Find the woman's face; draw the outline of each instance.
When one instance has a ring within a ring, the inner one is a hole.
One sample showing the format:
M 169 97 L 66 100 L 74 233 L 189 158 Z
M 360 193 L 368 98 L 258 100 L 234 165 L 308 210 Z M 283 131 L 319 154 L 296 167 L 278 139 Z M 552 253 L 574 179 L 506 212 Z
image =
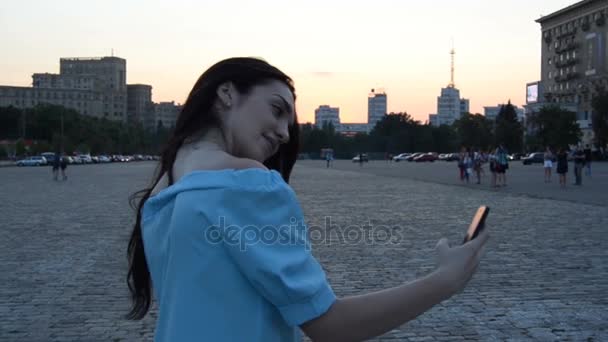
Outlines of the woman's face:
M 289 142 L 288 127 L 295 123 L 294 97 L 287 85 L 280 81 L 271 81 L 262 85 L 254 86 L 247 95 L 240 94 L 232 87 L 230 91 L 230 106 L 221 116 L 224 132 L 227 142 L 229 153 L 237 157 L 253 159 L 262 162 L 269 158 L 277 152 L 280 145 Z

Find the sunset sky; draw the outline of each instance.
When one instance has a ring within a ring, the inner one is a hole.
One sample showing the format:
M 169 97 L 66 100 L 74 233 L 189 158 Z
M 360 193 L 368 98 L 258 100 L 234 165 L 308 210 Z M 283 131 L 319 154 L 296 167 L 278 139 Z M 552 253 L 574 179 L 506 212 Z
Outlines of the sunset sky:
M 455 49 L 455 83 L 463 97 L 470 99 L 471 112 L 483 114 L 483 106 L 493 106 L 510 100 L 520 107 L 525 101 L 525 83 L 540 79 L 540 26 L 534 20 L 577 2 L 573 0 L 437 0 L 417 1 L 395 0 L 357 1 L 179 1 L 137 0 L 122 1 L 14 0 L 0 3 L 0 85 L 31 86 L 31 75 L 36 72 L 58 73 L 60 57 L 97 57 L 113 55 L 127 59 L 127 82 L 153 85 L 153 100 L 183 102 L 195 81 L 204 70 L 221 59 L 234 56 L 260 56 L 294 78 L 298 97 L 297 108 L 301 122 L 314 121 L 314 109 L 322 104 L 340 107 L 341 122 L 367 122 L 367 95 L 371 88 L 384 88 L 388 95 L 388 111 L 405 111 L 418 120 L 427 121 L 429 113 L 436 113 L 436 98 L 450 79 L 450 51 L 453 38 Z

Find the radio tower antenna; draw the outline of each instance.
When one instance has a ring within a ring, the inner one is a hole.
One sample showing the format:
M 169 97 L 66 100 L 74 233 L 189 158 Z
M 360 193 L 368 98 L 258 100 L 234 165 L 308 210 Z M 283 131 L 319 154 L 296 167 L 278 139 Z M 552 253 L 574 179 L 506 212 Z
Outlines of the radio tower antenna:
M 448 87 L 453 88 L 455 87 L 454 80 L 454 55 L 455 57 L 454 41 L 452 37 L 452 47 L 450 52 L 451 58 L 451 75 L 450 82 L 448 86 Z

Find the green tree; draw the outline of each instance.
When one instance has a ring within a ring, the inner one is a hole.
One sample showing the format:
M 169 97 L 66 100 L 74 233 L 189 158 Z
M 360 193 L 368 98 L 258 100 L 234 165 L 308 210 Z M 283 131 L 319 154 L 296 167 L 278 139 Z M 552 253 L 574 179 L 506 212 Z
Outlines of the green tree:
M 384 118 L 376 123 L 376 124 L 369 134 L 371 149 L 375 152 L 381 152 L 398 153 L 409 150 L 411 147 L 408 142 L 413 132 L 412 128 L 418 124 L 409 114 L 404 112 L 402 113 L 391 113 L 383 117 Z
M 7 107 L 0 107 L 0 139 L 16 139 L 20 136 L 22 123 L 21 120 L 21 111 L 13 106 Z
M 567 110 L 555 105 L 544 106 L 536 113 L 532 113 L 529 117 L 529 121 L 531 126 L 532 136 L 531 142 L 529 145 L 530 149 L 543 150 L 547 145 L 554 148 L 567 147 L 578 143 L 581 135 L 581 131 L 576 118 L 576 113 Z
M 432 133 L 433 137 L 434 145 L 432 150 L 440 153 L 453 152 L 458 150 L 459 140 L 458 135 L 456 131 L 453 126 L 446 125 L 442 125 L 438 127 L 432 127 Z
M 592 115 L 592 125 L 595 137 L 595 142 L 598 147 L 606 148 L 608 141 L 608 91 L 604 90 L 594 97 L 592 101 L 593 112 Z
M 18 139 L 20 140 L 17 140 L 15 148 L 15 153 L 17 156 L 21 156 L 25 155 L 26 151 L 26 147 L 24 142 L 22 139 Z
M 509 152 L 521 152 L 523 149 L 523 126 L 519 121 L 514 107 L 509 101 L 507 104 L 502 106 L 496 119 L 495 132 L 495 141 L 496 145 L 503 144 Z
M 491 145 L 493 140 L 492 127 L 492 122 L 486 119 L 486 117 L 480 114 L 472 114 L 466 113 L 453 123 L 453 126 L 457 133 L 461 146 L 473 148 L 484 148 Z
M 48 143 L 51 150 L 58 151 L 63 140 L 64 152 L 69 153 L 84 149 L 92 154 L 105 153 L 157 153 L 168 137 L 168 133 L 165 128 L 151 132 L 145 131 L 141 125 L 130 125 L 120 122 L 111 121 L 104 118 L 98 118 L 81 115 L 76 111 L 61 106 L 51 105 L 39 105 L 32 108 L 21 110 L 10 107 L 0 107 L 0 139 L 7 139 L 12 140 L 25 135 L 27 139 L 33 139 L 37 144 Z M 63 120 L 63 139 L 62 138 L 62 118 Z

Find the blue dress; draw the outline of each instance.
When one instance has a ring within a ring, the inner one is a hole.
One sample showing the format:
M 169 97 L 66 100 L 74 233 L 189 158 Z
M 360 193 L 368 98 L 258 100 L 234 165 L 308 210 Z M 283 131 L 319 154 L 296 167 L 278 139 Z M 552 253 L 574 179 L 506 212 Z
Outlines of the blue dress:
M 298 326 L 325 313 L 336 299 L 322 268 L 312 255 L 302 211 L 293 191 L 277 171 L 253 169 L 196 171 L 186 175 L 177 182 L 146 201 L 142 211 L 142 233 L 146 258 L 151 275 L 154 293 L 159 305 L 159 312 L 154 341 L 297 341 L 301 339 L 301 333 Z

